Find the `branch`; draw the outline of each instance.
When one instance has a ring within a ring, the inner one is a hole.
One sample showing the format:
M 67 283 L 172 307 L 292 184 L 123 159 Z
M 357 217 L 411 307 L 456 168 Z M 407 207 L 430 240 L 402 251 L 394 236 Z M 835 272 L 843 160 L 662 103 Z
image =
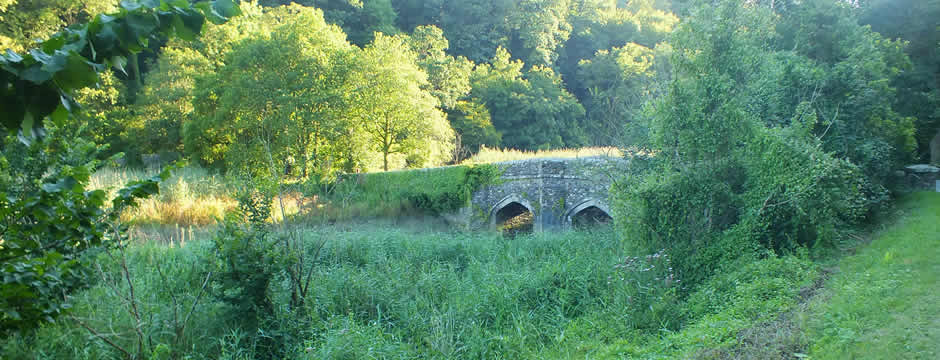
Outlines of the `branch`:
M 182 326 L 180 329 L 178 337 L 181 338 L 184 333 L 186 325 L 194 312 L 201 298 L 204 294 L 206 292 L 207 286 L 211 277 L 212 273 L 211 270 L 207 275 L 198 294 L 193 303 L 189 311 L 183 321 Z
M 106 337 L 102 335 L 82 321 L 74 316 L 69 316 L 72 320 L 76 321 L 79 325 L 87 330 L 91 333 L 96 337 L 100 339 L 110 346 L 123 353 L 127 359 L 133 358 L 132 357 L 131 353 L 122 347 L 113 342 Z

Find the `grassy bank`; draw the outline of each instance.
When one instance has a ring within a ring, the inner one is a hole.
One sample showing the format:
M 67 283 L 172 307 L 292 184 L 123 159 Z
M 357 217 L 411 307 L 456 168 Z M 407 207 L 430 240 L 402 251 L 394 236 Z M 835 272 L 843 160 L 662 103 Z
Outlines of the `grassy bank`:
M 441 168 L 358 174 L 346 174 L 328 182 L 292 183 L 283 187 L 281 192 L 275 191 L 273 218 L 280 222 L 282 205 L 286 216 L 300 216 L 307 222 L 357 221 L 361 219 L 391 218 L 433 217 L 450 212 L 466 205 L 473 191 L 484 185 L 498 181 L 499 173 L 497 168 L 487 165 L 461 165 Z M 143 200 L 139 207 L 128 210 L 121 217 L 121 221 L 161 233 L 180 228 L 197 228 L 213 225 L 229 211 L 237 208 L 236 194 L 241 190 L 258 188 L 257 184 L 245 184 L 242 180 L 211 173 L 199 167 L 190 166 L 173 172 L 173 176 L 161 185 L 160 195 Z M 159 172 L 130 168 L 105 168 L 94 174 L 91 180 L 91 189 L 108 189 L 114 191 L 131 181 L 149 178 Z
M 940 359 L 940 193 L 921 192 L 911 195 L 901 201 L 899 207 L 902 215 L 897 222 L 875 234 L 870 245 L 862 247 L 856 255 L 845 258 L 838 265 L 838 271 L 830 280 L 804 317 L 807 336 L 811 340 L 810 353 L 814 359 L 836 359 L 857 358 L 880 359 Z
M 500 174 L 496 166 L 486 165 L 462 165 L 448 167 L 416 170 L 344 175 L 328 183 L 309 183 L 306 188 L 308 195 L 317 199 L 307 212 L 309 218 L 332 221 L 345 221 L 366 218 L 388 218 L 422 216 L 439 216 L 456 210 L 468 204 L 472 193 L 482 186 L 498 181 Z

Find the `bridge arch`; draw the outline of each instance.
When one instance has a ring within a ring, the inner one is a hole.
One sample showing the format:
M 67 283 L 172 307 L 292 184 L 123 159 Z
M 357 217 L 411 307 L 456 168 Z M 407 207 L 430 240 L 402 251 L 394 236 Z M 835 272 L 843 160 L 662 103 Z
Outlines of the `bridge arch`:
M 523 208 L 535 217 L 537 213 L 535 208 L 530 202 L 516 195 L 508 195 L 501 200 L 495 205 L 491 207 L 488 214 L 490 227 L 495 228 L 503 221 L 508 220 L 502 217 L 517 215 L 515 209 Z M 512 212 L 506 215 L 506 211 Z
M 569 227 L 573 226 L 574 219 L 581 213 L 585 211 L 591 211 L 596 209 L 596 212 L 600 215 L 606 216 L 606 218 L 612 219 L 611 211 L 608 205 L 602 201 L 595 199 L 586 199 L 568 209 L 562 218 L 565 226 Z

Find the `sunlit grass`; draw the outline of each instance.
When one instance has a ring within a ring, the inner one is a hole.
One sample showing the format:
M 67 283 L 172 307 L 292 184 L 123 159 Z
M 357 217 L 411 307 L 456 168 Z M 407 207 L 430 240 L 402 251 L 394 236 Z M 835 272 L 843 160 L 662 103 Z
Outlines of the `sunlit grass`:
M 806 315 L 808 338 L 813 340 L 811 354 L 813 359 L 885 359 L 894 358 L 917 359 L 937 359 L 940 355 L 940 260 L 940 194 L 923 192 L 914 194 L 902 200 L 900 208 L 906 214 L 902 220 L 876 235 L 873 241 L 856 255 L 845 259 L 839 265 L 839 272 L 826 284 L 826 290 Z
M 139 207 L 129 210 L 122 214 L 121 220 L 135 224 L 194 226 L 201 226 L 214 224 L 217 218 L 222 218 L 225 212 L 236 207 L 237 203 L 231 195 L 234 190 L 221 175 L 210 174 L 207 170 L 196 167 L 187 167 L 174 172 L 172 177 L 161 184 L 161 194 L 141 201 Z M 126 168 L 106 168 L 99 171 L 92 176 L 90 187 L 94 189 L 108 189 L 113 197 L 115 191 L 131 181 L 145 179 L 155 175 L 156 171 Z
M 530 151 L 512 149 L 488 148 L 484 146 L 477 154 L 464 161 L 463 164 L 480 164 L 540 158 L 576 158 L 602 156 L 617 157 L 623 157 L 623 151 L 615 147 L 593 147 L 562 149 Z

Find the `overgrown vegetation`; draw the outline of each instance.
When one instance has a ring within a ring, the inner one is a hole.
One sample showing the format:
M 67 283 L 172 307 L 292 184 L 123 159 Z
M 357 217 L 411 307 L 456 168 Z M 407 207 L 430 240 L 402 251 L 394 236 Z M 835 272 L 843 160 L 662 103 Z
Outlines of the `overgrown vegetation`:
M 308 214 L 313 217 L 330 220 L 347 220 L 356 218 L 426 216 L 439 216 L 449 214 L 469 205 L 471 195 L 483 186 L 493 184 L 499 181 L 500 171 L 495 165 L 463 165 L 429 169 L 377 173 L 344 175 L 331 182 L 308 184 L 308 191 L 317 196 L 317 200 Z
M 216 220 L 223 218 L 226 212 L 235 208 L 237 203 L 232 195 L 237 187 L 235 179 L 226 179 L 222 176 L 210 174 L 207 170 L 192 166 L 187 166 L 174 172 L 161 186 L 161 195 L 141 200 L 138 206 L 127 210 L 121 214 L 121 221 L 139 226 L 152 225 L 163 225 L 189 227 L 215 224 Z M 112 197 L 116 192 L 118 187 L 133 180 L 151 177 L 156 172 L 129 168 L 105 167 L 95 172 L 90 179 L 89 188 L 107 190 Z
M 262 2 L 153 0 L 33 9 L 40 1 L 0 0 L 0 44 L 24 51 L 30 36 L 47 35 L 58 24 L 75 24 L 20 55 L 11 50 L 0 56 L 0 96 L 3 142 L 0 146 L 0 271 L 0 356 L 5 358 L 246 359 L 305 358 L 771 358 L 898 355 L 935 358 L 936 325 L 922 320 L 935 313 L 933 252 L 925 251 L 937 239 L 936 196 L 920 194 L 903 208 L 927 212 L 881 234 L 873 246 L 845 261 L 824 290 L 824 268 L 880 214 L 891 210 L 901 164 L 925 158 L 927 143 L 937 133 L 937 3 L 913 4 L 907 14 L 888 10 L 888 2 L 800 1 L 495 0 L 479 1 L 398 0 Z M 608 193 L 616 224 L 608 228 L 516 235 L 366 225 L 369 219 L 445 215 L 466 207 L 474 190 L 501 181 L 498 168 L 485 162 L 549 156 L 573 157 L 629 153 L 625 171 Z M 171 181 L 169 169 L 115 191 L 121 172 L 95 172 L 122 157 L 155 168 L 171 159 L 186 158 L 210 169 L 188 168 Z M 130 237 L 148 233 L 170 239 L 161 245 Z M 625 149 L 557 150 L 581 145 L 618 146 Z M 446 163 L 465 165 L 407 171 L 387 171 Z M 525 150 L 488 150 L 501 145 Z M 898 29 L 894 16 L 912 30 Z

